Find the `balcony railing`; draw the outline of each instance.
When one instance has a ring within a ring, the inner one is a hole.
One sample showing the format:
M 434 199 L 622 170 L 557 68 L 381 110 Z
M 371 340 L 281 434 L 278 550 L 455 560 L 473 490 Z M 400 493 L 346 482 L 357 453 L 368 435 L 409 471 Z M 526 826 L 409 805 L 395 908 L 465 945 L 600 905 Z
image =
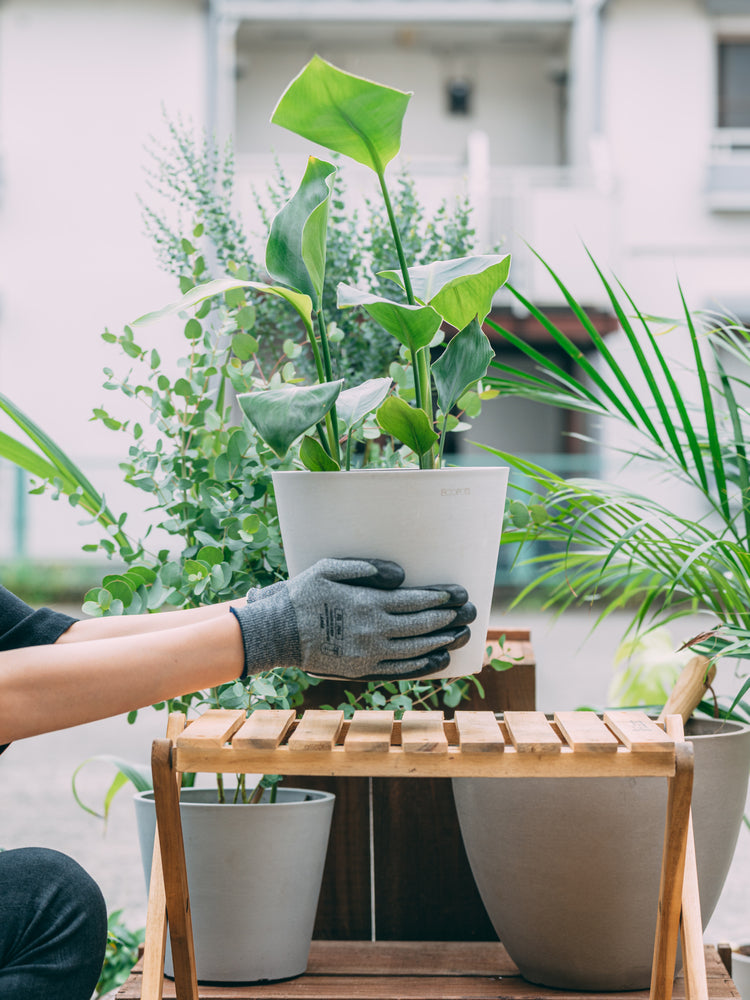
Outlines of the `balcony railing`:
M 707 173 L 706 197 L 709 209 L 718 212 L 750 211 L 750 129 L 739 129 L 723 128 L 715 130 L 713 134 Z

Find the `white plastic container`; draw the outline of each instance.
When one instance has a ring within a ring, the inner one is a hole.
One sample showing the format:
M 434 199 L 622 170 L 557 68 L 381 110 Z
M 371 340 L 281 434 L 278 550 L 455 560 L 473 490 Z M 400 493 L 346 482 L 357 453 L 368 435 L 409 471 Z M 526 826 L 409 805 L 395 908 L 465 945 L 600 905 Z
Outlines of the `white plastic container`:
M 465 587 L 478 612 L 468 645 L 451 653 L 450 667 L 432 677 L 456 677 L 481 671 L 484 659 L 508 477 L 508 467 L 475 467 L 432 470 L 381 469 L 340 472 L 283 471 L 272 473 L 289 575 L 296 575 L 323 557 L 374 557 L 396 561 L 406 570 L 406 586 L 452 583 Z

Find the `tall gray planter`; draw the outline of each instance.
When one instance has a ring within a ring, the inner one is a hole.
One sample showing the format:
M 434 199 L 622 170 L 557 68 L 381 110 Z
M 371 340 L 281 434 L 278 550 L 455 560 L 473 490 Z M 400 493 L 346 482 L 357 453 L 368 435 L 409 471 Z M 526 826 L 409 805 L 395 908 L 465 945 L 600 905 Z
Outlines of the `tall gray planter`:
M 463 839 L 478 889 L 496 932 L 524 977 L 532 982 L 564 989 L 615 991 L 647 988 L 650 983 L 666 805 L 666 780 L 640 777 L 617 779 L 507 779 L 459 778 L 452 782 Z M 703 921 L 706 925 L 716 906 L 730 865 L 741 824 L 750 767 L 750 727 L 736 723 L 692 720 L 686 729 L 695 751 L 693 815 Z
M 334 802 L 332 793 L 281 787 L 276 804 L 218 804 L 215 789 L 183 789 L 180 806 L 195 945 L 197 974 L 200 982 L 249 982 L 286 979 L 302 974 L 306 969 L 324 867 Z M 139 842 L 148 886 L 156 822 L 153 791 L 135 795 Z M 165 967 L 167 975 L 173 975 L 171 951 L 168 946 Z

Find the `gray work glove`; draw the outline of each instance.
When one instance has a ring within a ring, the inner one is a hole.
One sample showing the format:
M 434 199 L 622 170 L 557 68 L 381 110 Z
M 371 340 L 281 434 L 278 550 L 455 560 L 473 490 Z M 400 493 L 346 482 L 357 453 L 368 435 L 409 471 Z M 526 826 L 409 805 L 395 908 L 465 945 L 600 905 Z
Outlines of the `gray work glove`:
M 244 676 L 281 666 L 297 667 L 318 676 L 363 680 L 406 679 L 445 669 L 449 661 L 449 650 L 465 645 L 470 635 L 466 626 L 477 614 L 464 589 L 453 584 L 414 588 L 400 588 L 405 575 L 399 564 L 375 559 L 330 559 L 324 559 L 291 580 L 266 588 L 271 592 L 232 611 L 240 623 L 245 651 Z

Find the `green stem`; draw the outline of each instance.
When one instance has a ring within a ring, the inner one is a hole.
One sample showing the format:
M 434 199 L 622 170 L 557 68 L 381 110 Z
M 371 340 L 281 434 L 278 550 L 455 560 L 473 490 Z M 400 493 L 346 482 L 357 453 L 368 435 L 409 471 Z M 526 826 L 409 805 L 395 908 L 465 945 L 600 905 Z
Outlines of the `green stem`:
M 318 378 L 320 383 L 327 381 L 321 355 L 312 325 L 308 326 L 305 324 L 309 342 L 312 350 Z
M 351 465 L 351 456 L 354 428 L 352 427 L 349 432 L 347 439 L 345 457 L 345 467 L 346 471 L 350 471 Z
M 217 792 L 218 802 L 222 804 L 226 802 L 223 778 L 223 774 L 217 773 L 216 777 L 217 783 Z
M 330 449 L 327 437 L 326 436 L 326 430 L 322 421 L 316 424 L 316 430 L 321 444 L 325 452 L 330 456 Z
M 407 300 L 410 305 L 415 305 L 416 301 L 409 274 L 402 242 L 386 183 L 384 171 L 378 171 L 378 177 L 398 258 Z M 433 418 L 431 403 L 431 381 L 428 348 L 421 348 L 412 354 L 417 404 L 427 415 L 431 422 Z M 432 448 L 426 455 L 420 456 L 420 468 L 429 469 L 434 467 L 434 452 Z
M 329 345 L 325 321 L 322 311 L 318 311 L 317 320 L 320 336 L 323 365 L 327 382 L 333 382 L 333 377 Z M 335 402 L 329 413 L 330 418 L 329 428 L 329 436 L 331 447 L 331 455 L 340 463 L 338 422 Z

